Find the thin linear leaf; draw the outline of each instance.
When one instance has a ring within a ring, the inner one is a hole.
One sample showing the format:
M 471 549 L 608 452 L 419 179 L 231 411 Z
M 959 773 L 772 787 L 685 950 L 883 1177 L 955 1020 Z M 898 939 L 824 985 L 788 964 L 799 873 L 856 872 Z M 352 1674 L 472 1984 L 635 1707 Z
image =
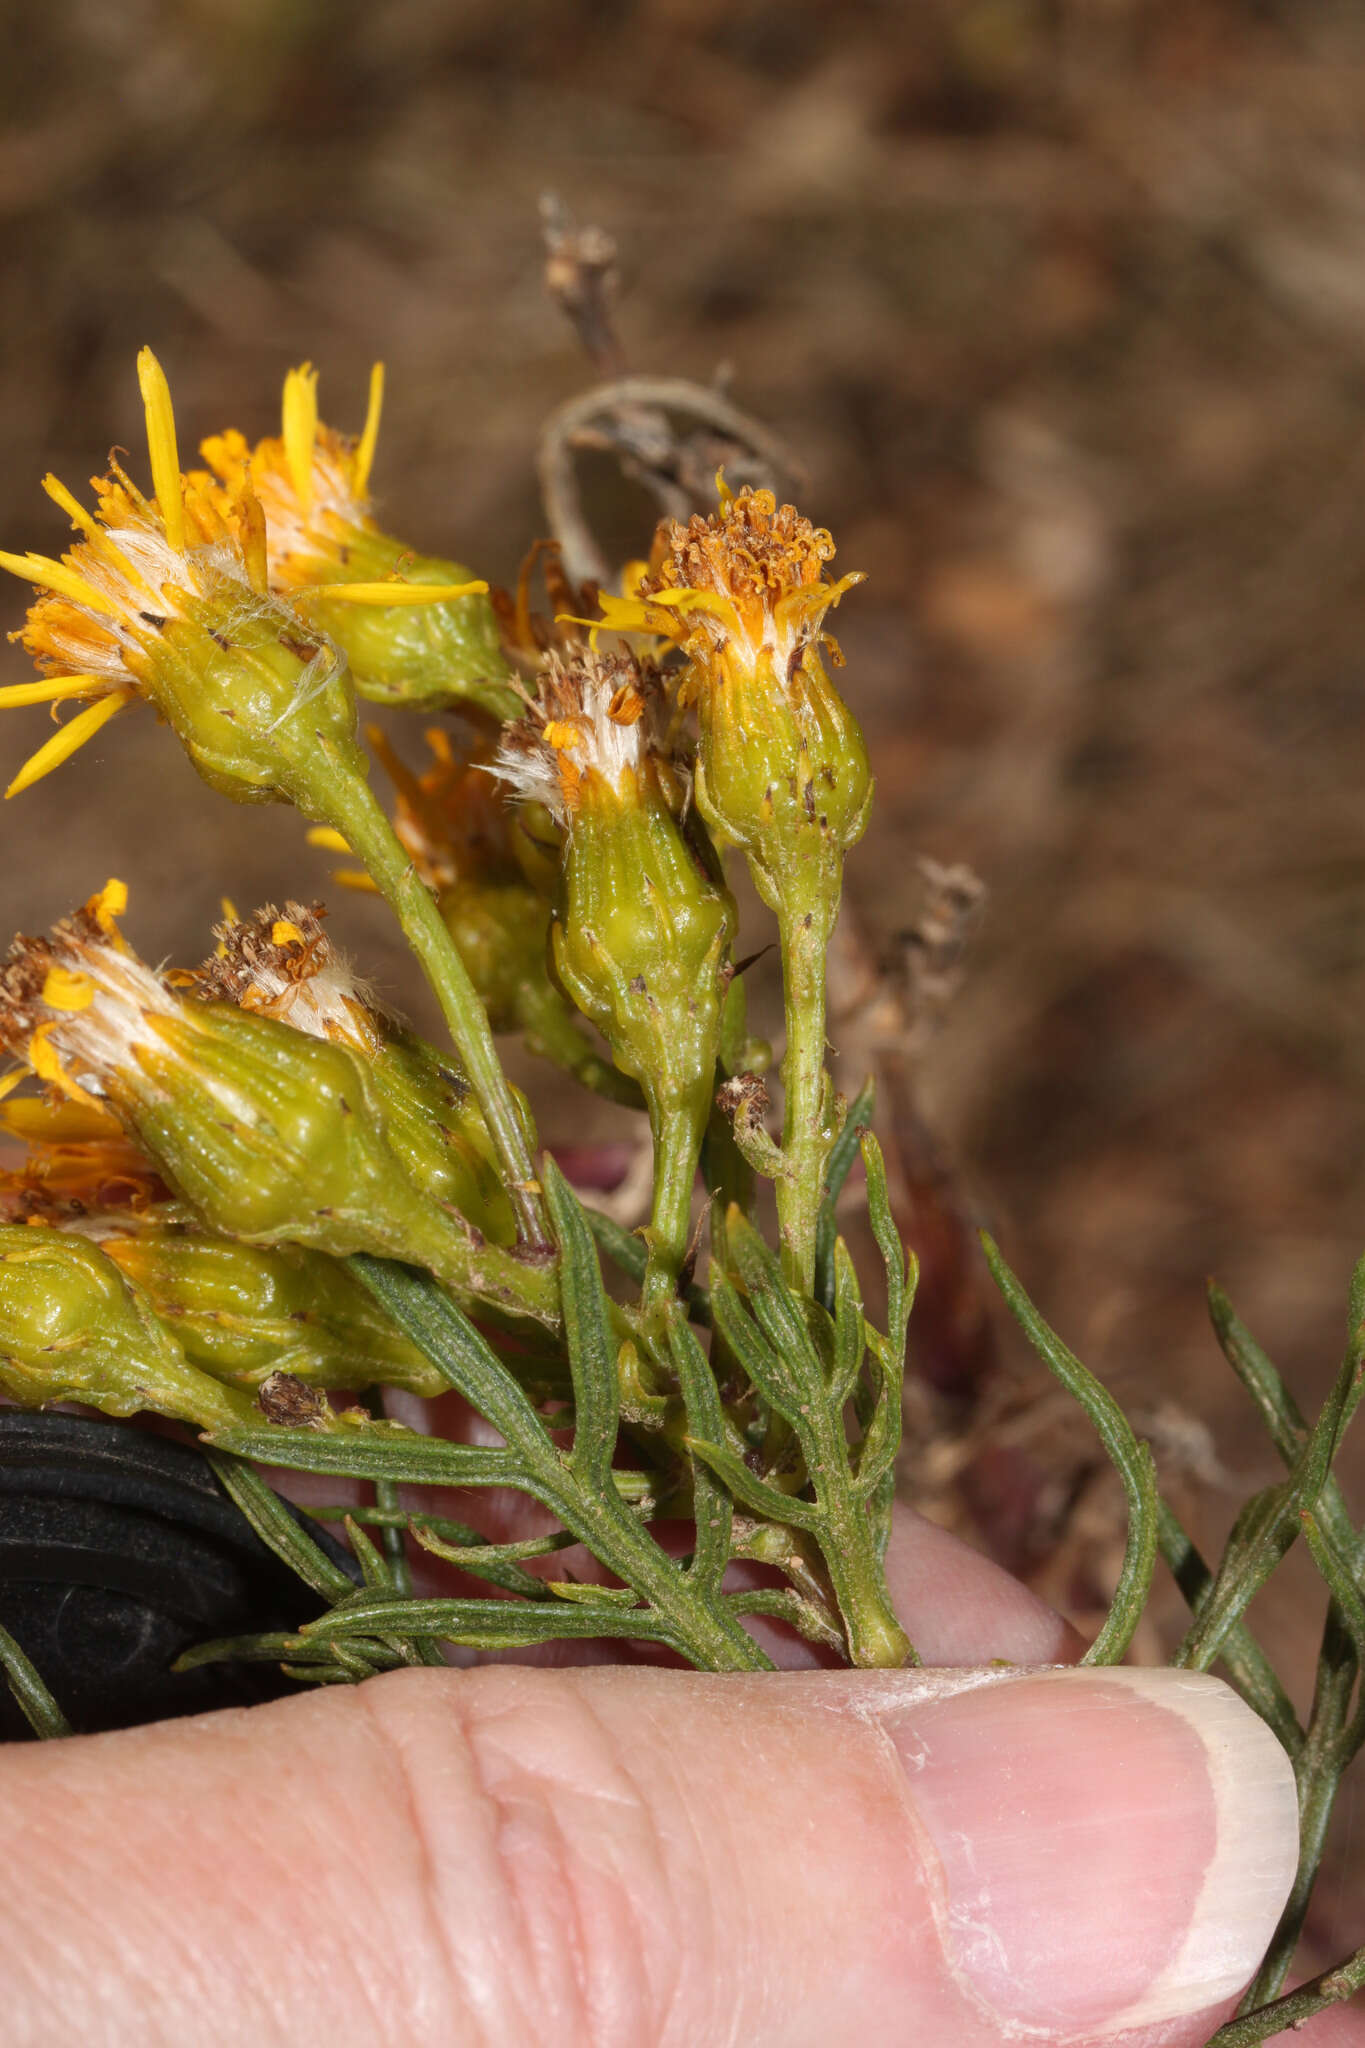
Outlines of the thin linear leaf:
M 1255 1496 L 1240 1513 L 1207 1601 L 1171 1660 L 1184 1668 L 1207 1670 L 1219 1653 L 1228 1628 L 1240 1618 L 1299 1533 L 1298 1510 L 1316 1506 L 1344 1430 L 1360 1397 L 1361 1361 L 1354 1347 L 1346 1356 L 1317 1421 L 1286 1481 Z
M 752 1472 L 740 1456 L 725 1446 L 700 1441 L 689 1437 L 686 1441 L 688 1449 L 704 1460 L 737 1499 L 762 1516 L 794 1527 L 816 1531 L 822 1526 L 823 1518 L 815 1504 L 798 1500 L 769 1485 Z
M 1231 1680 L 1243 1699 L 1266 1721 L 1292 1759 L 1302 1749 L 1305 1733 L 1277 1673 L 1245 1622 L 1237 1622 L 1225 1638 L 1221 1657 Z M 1191 1611 L 1197 1611 L 1213 1584 L 1214 1574 L 1164 1498 L 1158 1500 L 1158 1542 L 1161 1553 Z
M 355 1581 L 314 1542 L 283 1500 L 248 1463 L 219 1449 L 207 1448 L 204 1455 L 217 1479 L 259 1537 L 311 1589 L 329 1602 L 349 1596 L 355 1589 Z
M 59 1739 L 73 1732 L 63 1712 L 32 1662 L 9 1631 L 0 1626 L 0 1666 L 11 1694 L 35 1734 L 42 1740 Z
M 1087 1664 L 1114 1664 L 1121 1660 L 1137 1627 L 1149 1593 L 1155 1562 L 1159 1522 L 1157 1478 L 1149 1445 L 1139 1442 L 1119 1405 L 1041 1317 L 989 1234 L 981 1233 L 989 1268 L 1006 1302 L 1037 1354 L 1086 1411 L 1122 1482 L 1128 1509 L 1128 1527 L 1124 1558 L 1107 1619 L 1081 1661 Z
M 1227 2023 L 1212 2036 L 1206 2048 L 1248 2048 L 1287 2031 L 1296 2031 L 1316 2014 L 1349 2000 L 1365 1987 L 1365 1946 L 1287 1995 Z
M 1236 1314 L 1226 1293 L 1214 1283 L 1208 1290 L 1209 1315 L 1225 1357 L 1256 1404 L 1285 1467 L 1292 1468 L 1310 1434 L 1308 1422 L 1274 1364 Z M 1356 1554 L 1361 1542 L 1335 1477 L 1328 1471 L 1315 1511 L 1326 1533 L 1344 1554 Z
M 836 1235 L 836 1212 L 838 1200 L 857 1154 L 861 1134 L 871 1127 L 875 1104 L 875 1083 L 870 1076 L 848 1110 L 843 1126 L 830 1151 L 826 1163 L 823 1191 L 817 1218 L 815 1253 L 815 1299 L 830 1313 L 834 1312 L 836 1299 L 834 1259 Z
M 560 1254 L 560 1291 L 566 1341 L 574 1386 L 576 1424 L 569 1464 L 580 1482 L 590 1488 L 608 1487 L 620 1420 L 620 1390 L 615 1351 L 610 1334 L 608 1305 L 592 1235 L 583 1209 L 553 1160 L 546 1154 L 542 1174 L 544 1192 Z
M 688 1576 L 709 1594 L 719 1593 L 731 1551 L 733 1498 L 707 1461 L 694 1454 L 692 1458 L 694 1545 Z M 689 1435 L 720 1444 L 724 1435 L 724 1416 L 718 1389 L 709 1362 L 679 1303 L 668 1306 L 669 1351 L 680 1387 Z
M 547 1429 L 515 1377 L 429 1274 L 366 1254 L 354 1254 L 346 1263 L 403 1332 L 438 1368 L 452 1385 L 515 1449 L 537 1451 L 550 1441 Z
M 873 1133 L 865 1132 L 860 1142 L 867 1183 L 868 1216 L 884 1262 L 888 1293 L 887 1329 L 899 1368 L 903 1369 L 907 1330 L 918 1281 L 918 1261 L 904 1246 L 891 1210 L 883 1154 Z
M 830 1389 L 831 1404 L 840 1410 L 851 1396 L 860 1374 L 866 1349 L 866 1325 L 856 1269 L 844 1239 L 838 1238 L 833 1249 L 835 1334 Z
M 843 1655 L 847 1649 L 842 1635 L 827 1622 L 822 1615 L 792 1588 L 769 1588 L 730 1593 L 725 1596 L 730 1611 L 737 1615 L 763 1615 L 784 1621 L 808 1641 Z
M 431 1636 L 479 1649 L 515 1648 L 546 1641 L 611 1637 L 661 1642 L 677 1648 L 673 1631 L 655 1611 L 603 1602 L 590 1606 L 556 1599 L 539 1604 L 472 1599 L 431 1599 L 408 1602 L 376 1601 L 308 1623 L 303 1633 L 308 1641 L 333 1643 L 352 1634 L 376 1635 L 400 1627 L 404 1633 Z
M 281 1468 L 363 1480 L 392 1479 L 399 1482 L 453 1488 L 526 1485 L 520 1462 L 509 1450 L 452 1443 L 388 1425 L 371 1434 L 358 1428 L 344 1434 L 270 1425 L 219 1430 L 203 1439 L 209 1446 L 238 1457 Z

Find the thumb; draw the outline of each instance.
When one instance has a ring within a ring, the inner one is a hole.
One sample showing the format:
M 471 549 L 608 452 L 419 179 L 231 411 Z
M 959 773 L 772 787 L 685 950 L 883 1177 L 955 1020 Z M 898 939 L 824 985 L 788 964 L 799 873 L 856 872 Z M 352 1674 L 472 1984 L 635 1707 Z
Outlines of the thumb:
M 0 1753 L 9 1881 L 0 1947 L 9 2043 L 274 2044 L 600 2044 L 938 2043 L 977 2048 L 1015 2036 L 1165 2048 L 1202 2042 L 1265 1948 L 1292 1875 L 1297 1830 L 1290 1768 L 1268 1730 L 1218 1681 L 1167 1670 L 936 1671 L 717 1677 L 625 1667 L 558 1672 L 493 1665 L 467 1673 L 411 1670 L 264 1708 Z

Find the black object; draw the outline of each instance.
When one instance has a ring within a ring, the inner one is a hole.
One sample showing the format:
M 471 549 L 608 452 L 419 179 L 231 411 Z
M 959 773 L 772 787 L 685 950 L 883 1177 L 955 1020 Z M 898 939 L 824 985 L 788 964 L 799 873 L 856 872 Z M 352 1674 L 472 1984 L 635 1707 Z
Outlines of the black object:
M 296 1689 L 275 1665 L 232 1662 L 174 1674 L 172 1662 L 191 1645 L 218 1637 L 294 1628 L 322 1611 L 318 1597 L 262 1543 L 195 1448 L 139 1428 L 78 1415 L 0 1410 L 0 1621 L 24 1649 L 77 1733 L 95 1732 L 229 1706 L 254 1704 Z M 0 1673 L 0 1740 L 22 1739 L 32 1733 Z M 296 1510 L 291 1510 L 332 1560 L 358 1579 L 355 1562 L 326 1531 Z

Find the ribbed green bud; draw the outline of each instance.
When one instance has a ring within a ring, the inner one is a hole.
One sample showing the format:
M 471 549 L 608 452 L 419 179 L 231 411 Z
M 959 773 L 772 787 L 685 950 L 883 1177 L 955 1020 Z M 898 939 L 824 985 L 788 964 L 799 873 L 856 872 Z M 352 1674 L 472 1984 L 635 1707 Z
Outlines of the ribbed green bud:
M 288 1244 L 264 1248 L 186 1228 L 141 1227 L 103 1241 L 106 1254 L 137 1285 L 162 1322 L 172 1330 L 189 1361 L 221 1381 L 243 1388 L 256 1387 L 279 1370 L 322 1388 L 361 1388 L 374 1383 L 399 1387 L 428 1398 L 444 1390 L 447 1384 L 419 1351 L 402 1336 L 343 1265 L 323 1253 Z
M 695 789 L 697 807 L 712 829 L 744 851 L 760 893 L 771 909 L 807 897 L 829 876 L 837 881 L 844 851 L 862 835 L 868 817 L 873 785 L 865 743 L 858 722 L 831 683 L 813 646 L 806 647 L 797 670 L 779 685 L 766 652 L 752 669 L 736 663 L 726 668 L 698 699 L 700 732 Z
M 478 593 L 441 602 L 380 608 L 320 597 L 307 603 L 307 614 L 347 654 L 358 693 L 366 699 L 429 711 L 466 703 L 476 704 L 502 720 L 520 708 L 488 595 Z M 318 562 L 318 576 L 330 583 L 381 583 L 397 572 L 405 584 L 446 586 L 472 581 L 472 572 L 455 562 L 409 552 L 401 542 L 366 525 L 350 524 L 338 529 L 326 556 Z
M 191 1364 L 136 1289 L 96 1244 L 45 1226 L 0 1226 L 0 1389 L 25 1406 L 72 1399 L 119 1417 L 149 1410 L 209 1430 L 260 1423 L 254 1402 Z
M 423 1193 L 475 1226 L 491 1243 L 510 1246 L 516 1241 L 516 1220 L 499 1173 L 493 1143 L 466 1081 L 435 1049 L 411 1034 L 395 1031 L 365 1064 L 383 1111 L 389 1143 Z M 524 1120 L 530 1132 L 529 1113 Z
M 720 970 L 737 923 L 732 898 L 706 871 L 683 837 L 649 770 L 624 798 L 596 777 L 583 792 L 565 855 L 561 896 L 551 931 L 555 973 L 573 1001 L 607 1039 L 619 1068 L 640 1082 L 648 1101 L 663 1106 L 699 1105 L 703 1119 L 711 1095 L 719 1030 Z
M 289 800 L 314 815 L 308 766 L 320 749 L 329 748 L 363 773 L 356 738 L 356 703 L 344 655 L 323 632 L 314 632 L 284 605 L 225 575 L 205 596 L 182 594 L 177 614 L 149 625 L 126 656 L 128 668 L 174 729 L 199 774 L 218 792 L 241 802 Z

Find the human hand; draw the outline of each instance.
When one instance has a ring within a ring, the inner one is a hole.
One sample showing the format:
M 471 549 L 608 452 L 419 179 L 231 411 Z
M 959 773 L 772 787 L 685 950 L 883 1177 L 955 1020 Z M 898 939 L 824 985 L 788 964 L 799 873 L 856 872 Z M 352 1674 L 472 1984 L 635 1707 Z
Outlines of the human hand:
M 433 2048 L 465 2044 L 833 2044 L 866 2041 L 974 2048 L 1020 2038 L 1121 2048 L 1196 2048 L 1225 2017 L 1267 1943 L 1293 1871 L 1296 1831 L 1290 1770 L 1269 1732 L 1216 1680 L 1171 1671 L 943 1670 L 718 1677 L 632 1666 L 550 1669 L 491 1663 L 471 1672 L 412 1670 L 266 1707 L 0 1753 L 9 1879 L 0 1946 L 10 2048 L 100 2043 Z M 929 1524 L 903 1517 L 888 1560 L 893 1593 L 926 1658 L 959 1667 L 986 1655 L 1051 1666 L 1077 1650 L 1067 1627 L 1003 1574 Z M 1360 2048 L 1365 2022 L 1341 2011 L 1311 2022 L 1310 2048 Z

